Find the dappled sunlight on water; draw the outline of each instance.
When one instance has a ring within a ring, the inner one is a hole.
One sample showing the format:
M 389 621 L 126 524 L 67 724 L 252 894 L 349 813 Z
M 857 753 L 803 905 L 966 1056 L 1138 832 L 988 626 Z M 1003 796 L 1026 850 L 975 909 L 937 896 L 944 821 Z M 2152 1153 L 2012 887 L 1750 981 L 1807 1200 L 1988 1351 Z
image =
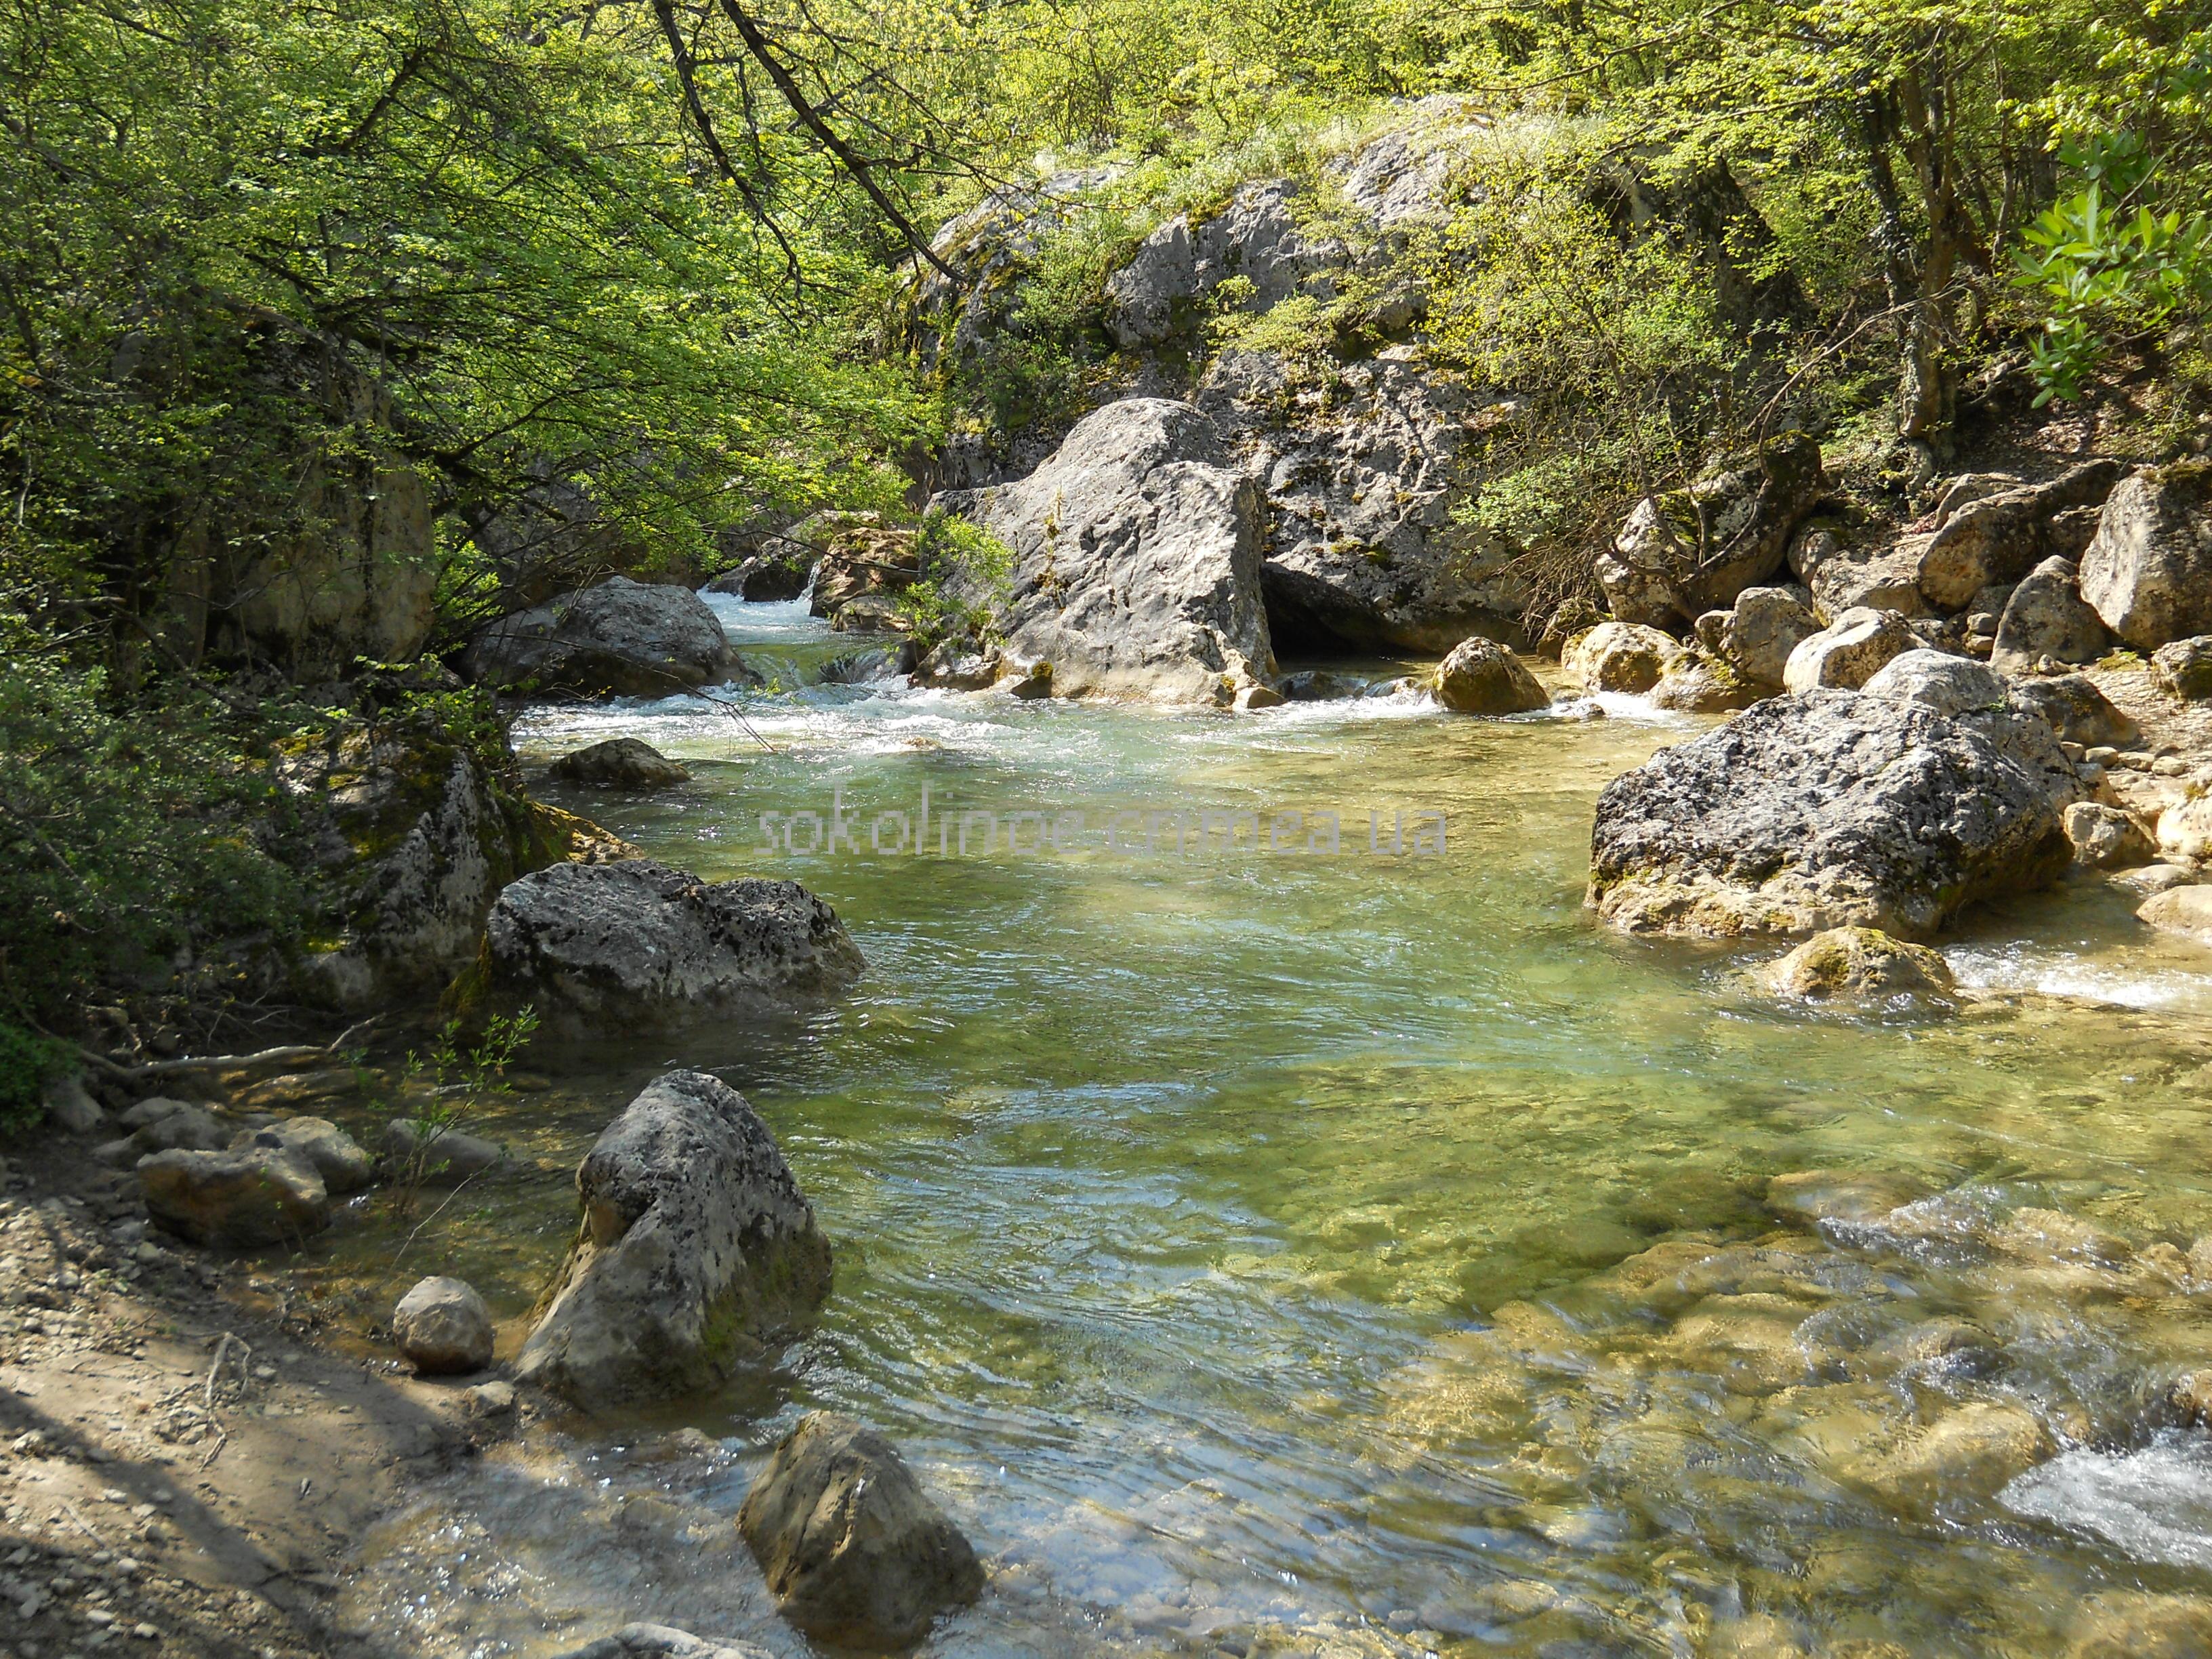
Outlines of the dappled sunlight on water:
M 694 781 L 660 798 L 554 796 L 686 868 L 798 878 L 839 908 L 871 963 L 857 995 L 809 1018 L 530 1055 L 556 1081 L 490 1109 L 523 1165 L 441 1219 L 434 1251 L 519 1322 L 566 1243 L 569 1171 L 608 1116 L 665 1063 L 710 1066 L 746 1092 L 773 1127 L 837 1248 L 837 1286 L 820 1327 L 771 1379 L 683 1414 L 493 1460 L 371 1540 L 356 1601 L 376 1628 L 433 1651 L 550 1653 L 640 1615 L 800 1650 L 774 1619 L 731 1519 L 762 1449 L 809 1407 L 850 1409 L 897 1438 L 994 1566 L 993 1589 L 931 1639 L 930 1653 L 1781 1653 L 1861 1639 L 1911 1653 L 2063 1653 L 2093 1589 L 2212 1592 L 2205 1438 L 2159 1416 L 2158 1395 L 2212 1345 L 2187 1252 L 2212 1224 L 2212 957 L 2144 938 L 2125 894 L 2099 882 L 1975 921 L 1945 947 L 1967 989 L 1954 1006 L 1824 1011 L 1774 1002 L 1745 972 L 1779 951 L 1641 944 L 1595 931 L 1580 907 L 1591 805 L 1607 780 L 1705 723 L 1607 698 L 1608 719 L 1455 720 L 1414 697 L 1291 706 L 1253 718 L 808 684 L 823 660 L 866 642 L 824 635 L 793 607 L 721 605 L 749 659 L 780 689 L 732 694 L 773 752 L 701 699 L 538 713 L 519 733 L 526 764 L 611 734 L 638 735 L 694 768 Z M 918 811 L 926 787 L 933 813 L 1083 813 L 1088 841 L 1030 856 L 800 855 L 763 832 L 763 813 Z M 1109 848 L 1094 835 L 1118 813 L 1299 815 L 1292 844 L 1335 812 L 1336 856 L 1209 843 Z M 1821 1220 L 1769 1200 L 1771 1178 L 1815 1170 L 1865 1182 L 1880 1200 Z M 1439 811 L 1449 826 L 1440 856 L 1370 853 L 1370 812 L 1380 842 Z M 391 1239 L 365 1226 L 340 1246 L 345 1272 L 386 1276 Z

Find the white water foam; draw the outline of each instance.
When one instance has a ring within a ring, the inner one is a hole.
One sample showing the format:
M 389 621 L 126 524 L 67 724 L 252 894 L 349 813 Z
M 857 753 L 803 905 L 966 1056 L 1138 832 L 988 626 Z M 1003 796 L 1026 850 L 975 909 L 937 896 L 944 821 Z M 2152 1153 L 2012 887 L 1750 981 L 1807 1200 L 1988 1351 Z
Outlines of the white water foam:
M 2166 1431 L 2142 1449 L 2115 1455 L 2083 1448 L 2069 1450 L 2016 1478 L 1999 1494 L 2000 1501 L 2018 1514 L 2098 1535 L 2137 1560 L 2195 1568 L 2212 1567 L 2212 1436 L 2200 1431 Z

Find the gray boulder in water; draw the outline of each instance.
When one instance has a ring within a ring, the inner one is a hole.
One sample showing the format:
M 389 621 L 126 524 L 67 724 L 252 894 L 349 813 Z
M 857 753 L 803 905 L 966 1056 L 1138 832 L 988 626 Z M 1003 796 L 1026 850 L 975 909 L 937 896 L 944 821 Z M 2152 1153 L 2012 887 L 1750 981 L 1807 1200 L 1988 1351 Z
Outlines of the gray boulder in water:
M 666 696 L 730 680 L 744 672 L 717 617 L 696 593 L 678 586 L 641 584 L 620 576 L 495 621 L 476 636 L 460 660 L 463 671 L 477 684 L 591 696 Z
M 600 1136 L 576 1174 L 582 1224 L 540 1321 L 517 1359 L 517 1376 L 591 1411 L 641 1400 L 674 1398 L 712 1389 L 799 1328 L 827 1296 L 831 1279 L 830 1248 L 771 1133 L 738 1091 L 705 1073 L 672 1072 L 647 1087 Z
M 836 1645 L 878 1649 L 907 1645 L 920 1638 L 939 1612 L 975 1600 L 986 1577 L 966 1539 L 922 1490 L 890 1442 L 854 1420 L 831 1413 L 810 1414 L 781 1444 L 741 1506 L 738 1524 L 787 1619 L 816 1639 Z
M 2062 816 L 2082 788 L 2048 725 L 2008 705 L 1985 713 L 1948 714 L 1921 702 L 1831 689 L 1771 698 L 1700 738 L 1662 752 L 1606 787 L 1595 811 L 1589 903 L 1607 921 L 1627 931 L 1711 936 L 1800 933 L 1861 925 L 1911 939 L 1932 934 L 1968 904 L 2051 883 L 2073 860 Z
M 834 909 L 795 882 L 752 878 L 714 884 L 647 859 L 555 866 L 509 884 L 495 903 L 485 932 L 492 984 L 536 1006 L 554 1026 L 593 1030 L 672 1025 L 719 1014 L 787 1007 L 836 994 L 856 980 L 866 964 Z
M 1434 695 L 1439 705 L 1453 712 L 1493 715 L 1527 712 L 1549 708 L 1552 697 L 1534 675 L 1510 648 L 1479 636 L 1461 642 L 1443 660 L 1437 671 Z
M 1054 696 L 1101 695 L 1222 705 L 1273 671 L 1273 655 L 1260 583 L 1266 520 L 1261 496 L 1250 479 L 1231 465 L 1213 422 L 1188 404 L 1139 397 L 1111 404 L 1079 421 L 1055 453 L 1027 479 L 939 499 L 965 512 L 1012 547 L 1016 564 L 1002 631 L 1008 657 L 1051 663 Z
M 562 756 L 549 769 L 552 775 L 566 782 L 607 790 L 646 791 L 669 787 L 690 780 L 690 770 L 635 737 L 609 739 Z

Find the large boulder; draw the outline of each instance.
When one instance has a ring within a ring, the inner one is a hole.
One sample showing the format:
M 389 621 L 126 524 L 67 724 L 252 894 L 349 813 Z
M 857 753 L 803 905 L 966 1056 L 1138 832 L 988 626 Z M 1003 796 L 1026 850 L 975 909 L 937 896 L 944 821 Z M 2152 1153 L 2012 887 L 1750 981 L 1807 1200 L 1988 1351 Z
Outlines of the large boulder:
M 1227 705 L 1238 690 L 1273 672 L 1273 655 L 1261 588 L 1265 507 L 1254 482 L 1231 466 L 1215 425 L 1190 404 L 1141 397 L 1114 403 L 1079 421 L 1052 457 L 1024 481 L 970 492 L 956 503 L 1013 550 L 1016 567 L 1002 629 L 1010 657 L 1052 663 L 1054 696 L 1104 695 Z
M 1927 615 L 1929 608 L 1918 583 L 1929 535 L 1907 535 L 1891 544 L 1873 547 L 1844 546 L 1813 565 L 1808 580 L 1812 596 L 1820 612 L 1832 617 L 1853 609 L 1868 608 L 1913 617 Z
M 490 687 L 576 695 L 664 696 L 731 680 L 744 671 L 718 617 L 696 593 L 683 587 L 643 584 L 618 576 L 496 621 L 478 633 L 461 658 L 462 671 L 473 681 Z
M 1952 715 L 1913 701 L 1825 690 L 1773 698 L 1613 781 L 1600 797 L 1594 830 L 1589 902 L 1607 921 L 1628 931 L 1717 936 L 1866 926 L 1910 939 L 1933 933 L 1970 903 L 2046 884 L 2064 872 L 2073 857 L 2060 815 L 2081 792 L 2079 780 L 2047 725 L 2008 708 Z
M 542 1314 L 517 1359 L 516 1375 L 590 1411 L 712 1389 L 801 1327 L 828 1295 L 831 1250 L 771 1133 L 738 1091 L 704 1073 L 672 1072 L 647 1086 L 599 1137 L 577 1172 L 581 1226 Z
M 1791 693 L 1821 689 L 1857 689 L 1894 657 L 1919 647 L 1920 641 L 1897 612 L 1858 609 L 1840 613 L 1827 628 L 1799 641 L 1784 665 L 1784 684 Z
M 2081 594 L 2113 633 L 2131 647 L 2146 652 L 2175 640 L 2212 632 L 2212 460 L 2197 459 L 2140 471 L 2120 482 L 2106 501 L 2095 535 L 2081 560 Z
M 1729 610 L 1707 612 L 1696 622 L 1697 636 L 1710 653 L 1729 665 L 1741 679 L 1758 686 L 1781 687 L 1789 656 L 1799 642 L 1820 630 L 1820 625 L 1799 590 L 1770 586 L 1746 588 Z
M 1728 608 L 1747 588 L 1763 584 L 1783 567 L 1793 532 L 1829 489 L 1817 442 L 1802 434 L 1791 434 L 1763 445 L 1753 463 L 1708 475 L 1682 491 L 1643 500 L 1632 511 L 1609 553 L 1598 558 L 1595 571 L 1616 618 L 1655 626 L 1686 625 L 1708 611 Z
M 857 1422 L 833 1413 L 817 1413 L 805 1419 L 782 1442 L 741 1505 L 738 1524 L 787 1619 L 810 1636 L 828 1644 L 881 1650 L 916 1642 L 941 1612 L 975 1601 L 986 1577 L 967 1540 L 925 1493 L 891 1443 Z
M 501 892 L 486 925 L 487 957 L 493 985 L 536 1006 L 557 1025 L 603 1031 L 678 1024 L 718 1015 L 792 1006 L 840 993 L 860 975 L 864 960 L 834 910 L 797 883 L 754 878 L 714 884 L 649 860 L 631 859 L 600 865 L 561 865 L 524 878 Z
M 344 1196 L 368 1188 L 374 1177 L 374 1162 L 365 1150 L 337 1125 L 324 1118 L 302 1115 L 270 1123 L 243 1133 L 229 1143 L 231 1150 L 244 1151 L 257 1147 L 279 1150 L 303 1160 L 314 1170 L 331 1197 Z
M 2049 557 L 2077 558 L 2095 522 L 2095 509 L 2112 490 L 2121 468 L 2110 459 L 2087 461 L 2044 483 L 1981 488 L 1972 478 L 1956 483 L 1939 506 L 1939 525 L 1919 553 L 1918 586 L 1929 601 L 1945 611 L 1961 610 L 1985 586 L 2017 581 Z
M 2068 665 L 2094 662 L 2106 652 L 2111 638 L 2098 614 L 2081 599 L 2078 568 L 2069 559 L 2054 556 L 2038 565 L 2014 587 L 2001 617 L 1990 659 L 1992 666 L 2002 673 L 2023 673 L 2046 658 Z
M 1601 623 L 1574 639 L 1562 655 L 1562 671 L 1585 690 L 1637 694 L 1650 692 L 1686 652 L 1679 641 L 1654 627 L 1616 621 Z
M 1687 713 L 1714 713 L 1733 711 L 1747 706 L 1762 694 L 1759 689 L 1741 679 L 1727 664 L 1700 653 L 1680 655 L 1668 666 L 1650 694 L 1654 708 Z
M 1444 659 L 1437 670 L 1434 695 L 1439 705 L 1454 712 L 1495 715 L 1532 711 L 1550 707 L 1551 696 L 1512 650 L 1487 639 L 1478 637 L 1462 641 Z
M 418 1280 L 396 1305 L 392 1320 L 393 1337 L 403 1354 L 422 1375 L 455 1375 L 481 1370 L 490 1363 L 494 1349 L 494 1329 L 489 1312 L 480 1295 L 464 1280 L 435 1275 Z
M 296 1243 L 325 1230 L 330 1222 L 329 1193 L 308 1161 L 287 1149 L 257 1145 L 234 1151 L 167 1151 L 143 1157 L 137 1166 L 140 1188 L 150 1218 L 163 1230 L 201 1245 L 243 1249 Z

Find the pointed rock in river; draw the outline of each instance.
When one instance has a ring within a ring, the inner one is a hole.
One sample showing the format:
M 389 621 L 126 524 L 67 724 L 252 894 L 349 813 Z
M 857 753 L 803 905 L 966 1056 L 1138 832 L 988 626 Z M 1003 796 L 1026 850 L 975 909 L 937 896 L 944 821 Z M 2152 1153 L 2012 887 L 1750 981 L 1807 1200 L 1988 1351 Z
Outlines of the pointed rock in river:
M 599 1137 L 576 1174 L 582 1220 L 542 1317 L 517 1358 L 516 1376 L 593 1412 L 638 1401 L 676 1398 L 711 1389 L 799 1329 L 829 1294 L 831 1249 L 772 1134 L 738 1092 L 707 1073 L 674 1071 L 647 1086 Z

